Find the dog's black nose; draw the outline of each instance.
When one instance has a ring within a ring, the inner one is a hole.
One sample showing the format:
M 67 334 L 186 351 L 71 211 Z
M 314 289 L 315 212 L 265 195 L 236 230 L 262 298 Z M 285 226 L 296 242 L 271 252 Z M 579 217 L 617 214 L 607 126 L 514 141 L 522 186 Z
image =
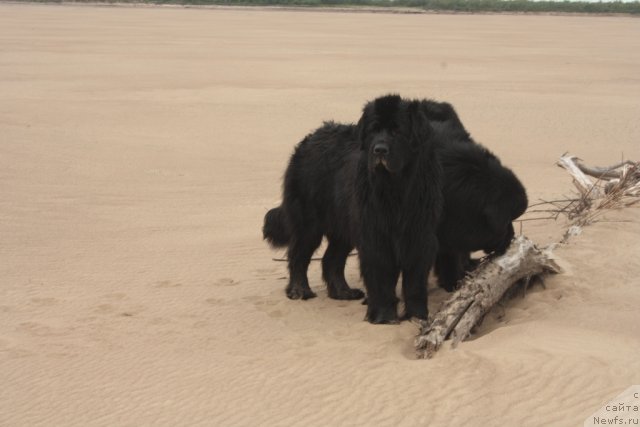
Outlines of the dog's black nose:
M 376 143 L 373 148 L 373 150 L 374 154 L 379 155 L 388 155 L 389 151 L 389 146 L 385 143 Z

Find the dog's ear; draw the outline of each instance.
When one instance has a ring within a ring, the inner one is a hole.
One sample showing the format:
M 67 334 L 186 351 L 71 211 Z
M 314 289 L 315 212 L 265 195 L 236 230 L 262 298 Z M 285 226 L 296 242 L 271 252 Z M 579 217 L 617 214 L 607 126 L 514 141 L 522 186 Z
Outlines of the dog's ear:
M 511 218 L 515 219 L 522 215 L 526 210 L 528 206 L 528 200 L 525 188 L 521 184 L 514 175 L 514 178 L 518 185 L 517 190 L 513 192 L 514 196 L 512 202 L 512 207 Z
M 369 131 L 370 123 L 372 119 L 373 113 L 373 107 L 371 103 L 368 103 L 363 109 L 362 115 L 357 124 L 357 132 L 358 138 L 360 145 L 360 150 L 366 150 L 366 143 Z
M 511 222 L 510 214 L 509 209 L 505 209 L 500 206 L 496 203 L 491 203 L 484 208 L 482 212 L 485 220 L 488 225 L 493 233 L 497 233 L 505 227 L 505 225 Z
M 433 130 L 426 116 L 422 110 L 419 101 L 413 101 L 409 103 L 408 111 L 411 121 L 411 146 L 412 150 L 417 151 L 422 144 L 425 144 L 428 139 L 432 137 Z

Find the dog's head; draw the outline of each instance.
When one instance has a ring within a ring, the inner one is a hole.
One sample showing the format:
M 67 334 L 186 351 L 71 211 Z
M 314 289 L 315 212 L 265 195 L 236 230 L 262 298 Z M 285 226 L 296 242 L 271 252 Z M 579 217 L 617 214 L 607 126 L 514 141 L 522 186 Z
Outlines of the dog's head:
M 502 254 L 507 250 L 515 234 L 512 222 L 524 212 L 527 206 L 527 196 L 524 186 L 510 169 L 503 166 L 498 158 L 488 150 L 471 140 L 448 139 L 445 132 L 445 139 L 438 144 L 438 156 L 444 170 L 445 182 L 443 194 L 445 201 L 445 212 L 441 229 L 443 246 L 451 245 L 458 250 L 472 251 L 481 250 L 490 253 Z
M 483 250 L 488 253 L 493 252 L 500 255 L 504 253 L 509 246 L 515 234 L 512 222 L 525 212 L 528 202 L 525 188 L 511 170 L 503 167 L 499 171 L 496 175 L 500 184 L 495 186 L 496 192 L 489 199 L 483 212 L 484 218 L 493 234 L 493 241 L 486 246 Z
M 361 150 L 367 155 L 368 170 L 372 173 L 381 173 L 398 174 L 414 161 L 429 138 L 432 131 L 429 123 L 420 108 L 419 102 L 403 100 L 399 95 L 388 95 L 376 99 L 370 102 L 364 107 L 362 115 L 358 123 L 358 131 Z

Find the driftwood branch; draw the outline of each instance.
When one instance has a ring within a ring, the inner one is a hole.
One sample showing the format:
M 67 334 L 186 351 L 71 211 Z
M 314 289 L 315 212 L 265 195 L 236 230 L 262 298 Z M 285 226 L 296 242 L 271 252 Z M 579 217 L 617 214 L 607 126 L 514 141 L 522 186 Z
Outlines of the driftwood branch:
M 558 160 L 558 165 L 566 170 L 572 176 L 574 184 L 583 196 L 589 194 L 593 197 L 599 197 L 599 189 L 591 179 L 582 171 L 578 165 L 579 160 L 574 156 L 570 156 L 565 154 Z
M 567 216 L 572 221 L 569 228 L 577 226 L 583 226 L 591 223 L 607 209 L 615 209 L 629 206 L 640 202 L 640 162 L 626 161 L 607 168 L 591 167 L 583 165 L 577 157 L 565 154 L 560 158 L 558 165 L 568 171 L 581 195 L 578 199 L 571 200 L 563 209 Z M 593 182 L 587 175 L 597 177 L 597 181 Z M 568 235 L 569 229 L 561 242 L 565 241 Z
M 580 170 L 587 175 L 600 179 L 620 179 L 623 173 L 621 169 L 627 166 L 632 166 L 636 164 L 631 161 L 625 161 L 612 166 L 606 167 L 590 167 L 585 165 L 579 161 L 574 162 Z
M 281 262 L 287 262 L 289 258 L 285 257 L 274 258 L 276 257 L 272 258 L 272 261 Z M 320 257 L 313 257 L 312 256 L 311 261 L 320 261 L 323 259 Z M 357 255 L 357 252 L 352 252 L 348 254 L 347 257 L 351 257 Z
M 618 191 L 624 195 L 636 196 L 640 195 L 640 162 L 626 161 L 607 167 L 592 167 L 584 165 L 581 160 L 574 156 L 565 154 L 559 160 L 557 164 L 568 171 L 581 194 L 588 194 L 590 198 L 596 199 L 610 193 Z M 596 182 L 592 181 L 587 175 L 596 178 Z
M 483 318 L 488 311 L 511 289 L 522 279 L 528 282 L 532 277 L 544 275 L 548 273 L 557 273 L 561 270 L 551 257 L 550 251 L 537 248 L 533 242 L 524 236 L 519 236 L 504 255 L 486 260 L 469 276 L 465 279 L 460 289 L 447 300 L 431 322 L 422 322 L 420 332 L 415 341 L 416 350 L 418 358 L 431 358 L 446 339 L 452 338 L 452 347 L 469 337 L 471 331 Z

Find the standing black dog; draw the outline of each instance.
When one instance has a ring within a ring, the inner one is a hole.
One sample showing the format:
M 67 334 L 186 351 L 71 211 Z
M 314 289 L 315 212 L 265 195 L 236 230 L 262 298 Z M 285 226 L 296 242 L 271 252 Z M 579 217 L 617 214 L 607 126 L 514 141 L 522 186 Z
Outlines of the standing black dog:
M 435 268 L 440 286 L 450 292 L 454 290 L 467 271 L 475 266 L 469 254 L 474 251 L 482 250 L 486 253 L 503 254 L 510 244 L 514 236 L 512 221 L 520 216 L 526 210 L 528 201 L 525 189 L 513 172 L 502 165 L 500 161 L 493 153 L 474 141 L 463 125 L 454 109 L 450 104 L 425 99 L 421 105 L 436 135 L 436 152 L 444 173 L 443 185 L 444 205 L 441 221 L 438 228 L 439 248 Z
M 289 283 L 286 289 L 287 297 L 306 299 L 316 296 L 309 287 L 307 271 L 312 254 L 320 244 L 323 236 L 327 236 L 328 246 L 322 261 L 323 276 L 331 299 L 360 299 L 363 292 L 349 287 L 344 277 L 344 269 L 347 255 L 356 246 L 358 250 L 361 272 L 368 296 L 367 320 L 372 323 L 394 323 L 398 321 L 395 287 L 402 272 L 402 291 L 405 303 L 405 317 L 427 318 L 427 277 L 437 252 L 436 228 L 442 203 L 440 166 L 434 155 L 433 132 L 419 102 L 405 100 L 396 95 L 388 95 L 368 103 L 357 126 L 328 123 L 305 138 L 296 148 L 285 174 L 283 201 L 281 207 L 270 210 L 265 217 L 263 236 L 274 246 L 288 246 Z

